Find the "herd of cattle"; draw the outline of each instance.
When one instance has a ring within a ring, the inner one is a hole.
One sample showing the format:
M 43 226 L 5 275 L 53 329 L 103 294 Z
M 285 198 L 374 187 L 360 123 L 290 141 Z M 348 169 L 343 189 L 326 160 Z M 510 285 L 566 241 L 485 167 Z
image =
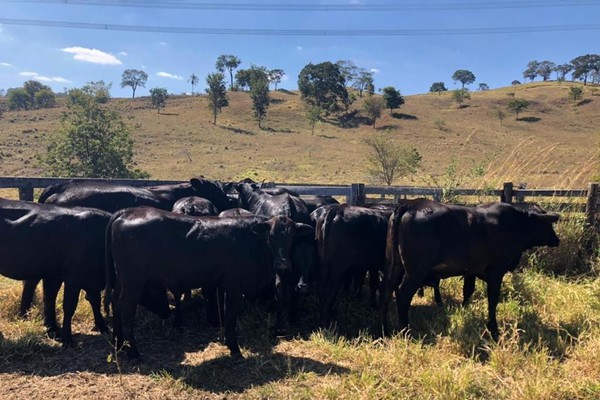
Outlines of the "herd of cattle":
M 359 290 L 368 274 L 371 302 L 376 305 L 376 292 L 380 293 L 379 310 L 382 329 L 388 331 L 387 310 L 394 291 L 397 304 L 400 329 L 408 328 L 408 312 L 413 295 L 425 284 L 436 288 L 436 300 L 440 305 L 439 280 L 451 276 L 464 276 L 464 304 L 474 292 L 476 276 L 487 282 L 489 312 L 488 329 L 494 337 L 498 334 L 496 311 L 503 275 L 516 268 L 523 251 L 536 246 L 558 246 L 559 240 L 553 228 L 559 216 L 536 207 L 527 211 L 500 202 L 467 208 L 423 199 L 405 200 L 393 208 L 384 206 L 362 207 L 340 204 L 329 196 L 300 196 L 284 188 L 263 189 L 249 180 L 225 184 L 198 176 L 186 183 L 142 188 L 106 183 L 67 182 L 47 187 L 40 196 L 39 203 L 0 199 L 0 275 L 24 281 L 20 312 L 24 316 L 31 305 L 35 289 L 40 280 L 43 284 L 44 322 L 49 333 L 58 337 L 68 346 L 72 344 L 71 322 L 82 288 L 92 308 L 96 327 L 101 333 L 109 331 L 102 312 L 101 295 L 104 289 L 104 312 L 108 315 L 112 308 L 113 335 L 118 347 L 128 344 L 125 348 L 130 357 L 139 357 L 133 330 L 136 309 L 139 303 L 165 319 L 171 314 L 168 290 L 174 300 L 175 324 L 182 324 L 182 299 L 191 295 L 191 289 L 200 288 L 205 301 L 208 322 L 217 326 L 224 322 L 226 343 L 233 357 L 241 357 L 235 331 L 242 298 L 255 298 L 265 292 L 273 297 L 277 312 L 276 331 L 282 334 L 295 319 L 298 293 L 306 293 L 314 289 L 318 295 L 320 324 L 327 327 L 334 319 L 336 302 L 341 289 L 351 284 L 354 290 Z M 63 282 L 64 290 L 62 331 L 56 323 L 56 297 Z

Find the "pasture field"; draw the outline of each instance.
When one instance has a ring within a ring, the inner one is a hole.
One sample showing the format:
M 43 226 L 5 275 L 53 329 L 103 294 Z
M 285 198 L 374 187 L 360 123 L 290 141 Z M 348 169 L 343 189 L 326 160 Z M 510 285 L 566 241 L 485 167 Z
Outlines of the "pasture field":
M 173 97 L 167 100 L 167 108 L 160 114 L 151 107 L 149 98 L 112 99 L 107 106 L 118 110 L 131 128 L 138 166 L 147 171 L 156 179 L 183 179 L 202 174 L 212 179 L 237 180 L 247 177 L 260 181 L 343 184 L 359 182 L 370 183 L 366 165 L 368 149 L 363 140 L 378 132 L 385 132 L 403 145 L 415 147 L 423 157 L 422 168 L 415 177 L 400 179 L 395 183 L 424 186 L 444 184 L 450 174 L 463 177 L 458 184 L 501 187 L 503 181 L 526 182 L 528 187 L 585 188 L 597 165 L 598 144 L 600 140 L 600 97 L 588 86 L 581 101 L 576 105 L 567 95 L 573 83 L 536 82 L 481 92 L 474 92 L 464 108 L 459 109 L 449 93 L 406 96 L 406 104 L 392 114 L 386 109 L 374 130 L 360 112 L 363 100 L 359 98 L 352 107 L 356 113 L 341 119 L 330 118 L 317 125 L 313 136 L 305 116 L 305 108 L 298 92 L 272 91 L 272 102 L 265 122 L 266 130 L 259 130 L 251 112 L 249 93 L 230 92 L 230 106 L 225 108 L 214 125 L 205 97 Z M 7 176 L 43 176 L 35 155 L 45 149 L 45 140 L 60 127 L 59 117 L 65 108 L 57 107 L 52 109 L 6 112 L 0 120 L 0 174 Z M 505 107 L 511 95 L 530 101 L 530 106 L 517 120 Z M 497 117 L 497 110 L 504 110 L 506 116 L 502 123 Z M 468 178 L 478 174 L 477 180 Z

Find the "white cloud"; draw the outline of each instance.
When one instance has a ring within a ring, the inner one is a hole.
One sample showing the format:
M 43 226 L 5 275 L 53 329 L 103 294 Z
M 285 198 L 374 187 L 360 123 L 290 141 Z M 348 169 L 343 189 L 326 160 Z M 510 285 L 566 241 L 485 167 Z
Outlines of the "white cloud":
M 303 47 L 302 46 L 298 46 L 295 48 L 299 51 L 303 50 Z
M 0 65 L 6 67 L 13 67 L 13 65 L 9 63 L 5 62 L 1 62 Z
M 26 77 L 35 80 L 43 82 L 49 82 L 66 83 L 70 83 L 71 81 L 65 78 L 61 77 L 49 77 L 41 75 L 36 72 L 24 71 L 19 73 L 20 76 Z
M 287 74 L 284 74 L 281 79 L 282 81 L 286 81 L 290 79 L 289 78 Z
M 162 41 L 158 43 L 159 45 L 163 46 L 167 46 L 168 44 L 166 42 Z
M 128 53 L 124 51 L 122 51 L 116 54 L 123 56 L 128 56 Z
M 370 71 L 371 72 L 375 74 L 379 73 L 380 71 L 379 69 L 375 68 L 371 68 Z
M 156 75 L 160 77 L 161 77 L 172 79 L 181 80 L 184 78 L 181 76 L 172 74 L 165 72 L 158 72 Z
M 112 55 L 108 53 L 101 51 L 97 49 L 92 49 L 80 47 L 70 47 L 61 49 L 64 52 L 74 55 L 74 59 L 81 61 L 86 62 L 97 64 L 108 65 L 121 65 L 122 63 L 119 59 Z

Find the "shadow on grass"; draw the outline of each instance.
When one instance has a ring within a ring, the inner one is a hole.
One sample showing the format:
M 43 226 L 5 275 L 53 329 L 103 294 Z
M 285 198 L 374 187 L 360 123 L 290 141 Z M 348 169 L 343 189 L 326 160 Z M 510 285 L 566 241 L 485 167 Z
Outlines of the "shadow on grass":
M 538 122 L 542 119 L 538 117 L 520 117 L 522 118 L 518 118 L 517 121 L 527 122 L 532 123 Z
M 361 125 L 371 125 L 372 123 L 371 119 L 367 117 L 360 115 L 359 110 L 354 110 L 354 111 L 341 115 L 336 121 L 332 121 L 333 124 L 338 126 L 342 128 L 355 128 Z
M 594 100 L 590 99 L 585 99 L 580 101 L 575 105 L 578 106 L 582 106 L 590 103 Z
M 272 98 L 269 100 L 270 104 L 281 104 L 285 102 L 287 100 L 282 99 L 278 99 Z
M 159 115 L 166 116 L 179 116 L 179 113 L 168 113 L 162 112 L 158 114 L 161 114 Z
M 255 135 L 255 132 L 239 128 L 222 126 L 223 129 L 230 131 L 237 134 L 251 135 Z
M 377 125 L 375 128 L 375 130 L 396 130 L 400 128 L 396 125 L 391 125 L 387 124 L 389 125 Z
M 339 137 L 335 136 L 331 136 L 323 134 L 321 134 L 316 136 L 326 139 L 336 139 Z
M 292 95 L 296 96 L 298 94 L 291 91 L 284 89 L 280 89 L 282 88 L 278 89 L 275 91 L 282 93 L 290 95 Z
M 409 120 L 416 120 L 418 119 L 416 116 L 407 114 L 399 113 L 394 112 L 394 113 L 391 114 L 392 117 L 396 119 Z

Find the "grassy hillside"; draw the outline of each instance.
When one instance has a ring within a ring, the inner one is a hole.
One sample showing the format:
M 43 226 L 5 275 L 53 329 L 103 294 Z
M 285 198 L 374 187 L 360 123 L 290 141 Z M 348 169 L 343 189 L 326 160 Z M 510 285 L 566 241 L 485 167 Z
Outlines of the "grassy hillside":
M 502 181 L 528 182 L 529 187 L 583 187 L 590 181 L 600 139 L 600 98 L 587 89 L 583 100 L 576 105 L 568 97 L 569 83 L 533 83 L 483 92 L 474 92 L 466 107 L 459 109 L 449 93 L 408 96 L 405 105 L 391 115 L 387 109 L 374 130 L 359 113 L 343 123 L 333 118 L 316 126 L 314 137 L 304 116 L 304 106 L 297 92 L 272 92 L 273 101 L 266 122 L 267 130 L 259 130 L 251 114 L 251 101 L 247 93 L 230 93 L 230 104 L 219 117 L 216 126 L 211 123 L 211 117 L 204 97 L 175 97 L 168 100 L 166 111 L 159 115 L 147 99 L 113 99 L 108 106 L 118 109 L 132 128 L 136 146 L 138 164 L 155 178 L 184 179 L 197 174 L 227 180 L 249 177 L 281 182 L 336 183 L 369 182 L 365 167 L 367 148 L 363 139 L 383 130 L 403 144 L 416 147 L 423 156 L 423 167 L 413 184 L 427 185 L 443 178 L 453 160 L 461 176 L 466 178 L 475 165 L 486 174 L 473 183 L 465 179 L 462 183 L 499 185 Z M 64 109 L 6 112 L 0 122 L 0 174 L 12 176 L 35 176 L 44 173 L 36 164 L 35 154 L 44 150 L 45 139 L 60 127 L 59 118 Z M 518 121 L 505 108 L 510 92 L 531 102 Z M 498 108 L 508 113 L 502 124 L 495 114 Z M 353 108 L 358 111 L 362 108 L 362 99 L 358 99 Z M 397 184 L 407 184 L 409 180 L 399 180 Z

